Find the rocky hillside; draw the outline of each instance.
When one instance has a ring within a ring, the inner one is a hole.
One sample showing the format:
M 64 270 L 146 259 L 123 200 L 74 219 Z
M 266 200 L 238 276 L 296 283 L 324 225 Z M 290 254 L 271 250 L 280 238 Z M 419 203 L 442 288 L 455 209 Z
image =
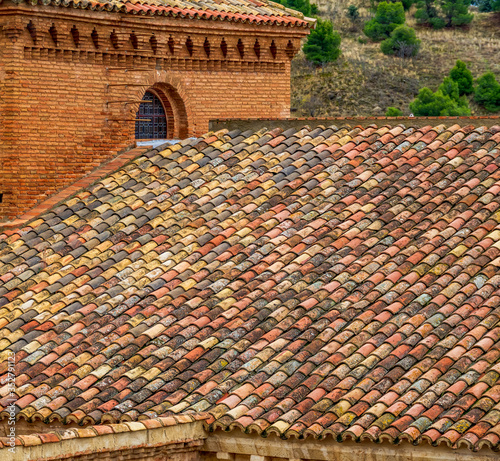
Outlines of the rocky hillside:
M 500 15 L 477 13 L 469 29 L 437 30 L 416 27 L 418 37 L 423 41 L 418 57 L 405 59 L 383 55 L 379 44 L 368 42 L 362 31 L 363 23 L 371 17 L 368 8 L 360 8 L 361 19 L 354 24 L 346 18 L 346 9 L 352 2 L 348 0 L 333 2 L 319 2 L 322 17 L 329 18 L 342 36 L 342 56 L 335 62 L 316 69 L 299 53 L 292 63 L 292 116 L 355 116 L 384 115 L 388 106 L 396 106 L 409 115 L 408 104 L 412 101 L 421 87 L 427 86 L 435 91 L 458 59 L 465 61 L 476 78 L 488 71 L 493 71 L 500 79 Z M 470 105 L 473 115 L 484 115 L 489 114 L 472 102 Z M 407 13 L 407 23 L 415 28 L 415 23 L 411 13 Z

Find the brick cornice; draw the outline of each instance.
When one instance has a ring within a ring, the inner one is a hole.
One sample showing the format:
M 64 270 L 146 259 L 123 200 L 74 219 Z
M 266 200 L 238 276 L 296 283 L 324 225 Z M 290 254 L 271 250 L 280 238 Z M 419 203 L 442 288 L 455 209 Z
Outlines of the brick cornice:
M 146 20 L 128 15 L 95 11 L 63 9 L 64 14 L 50 6 L 32 8 L 21 6 L 18 7 L 0 8 L 0 25 L 17 45 L 25 46 L 25 59 L 41 59 L 36 53 L 36 49 L 66 53 L 103 53 L 120 58 L 141 56 L 143 57 L 184 59 L 203 62 L 234 61 L 238 64 L 243 63 L 260 63 L 270 68 L 249 70 L 260 71 L 283 72 L 281 68 L 275 70 L 276 65 L 290 60 L 286 53 L 287 44 L 291 41 L 296 53 L 300 48 L 300 41 L 309 31 L 297 29 L 287 29 L 269 25 L 238 24 L 165 17 L 152 17 Z M 81 35 L 82 41 L 79 46 L 74 45 L 69 35 L 69 28 L 72 24 L 82 31 L 96 29 L 99 33 L 102 44 L 97 49 L 92 43 L 88 32 Z M 155 34 L 158 38 L 158 53 L 154 53 L 143 40 L 139 49 L 134 49 L 130 46 L 129 37 L 133 32 L 143 36 Z M 231 52 L 225 59 L 219 54 L 218 49 L 223 36 L 228 42 Z M 204 38 L 209 38 L 215 52 L 208 58 L 201 49 Z M 47 35 L 51 23 L 59 32 L 60 43 L 54 44 Z M 197 51 L 191 56 L 186 52 L 184 44 L 188 36 L 192 38 Z M 234 50 L 239 39 L 245 43 L 246 52 L 244 57 L 238 56 Z M 166 43 L 169 37 L 174 37 L 176 41 L 176 51 L 173 55 L 169 53 Z M 262 45 L 262 56 L 257 58 L 252 49 L 257 39 Z M 116 47 L 111 46 L 109 36 L 114 30 L 120 38 Z M 26 29 L 29 23 L 33 24 L 38 37 L 35 42 Z M 274 59 L 269 52 L 270 41 L 274 41 L 278 52 Z M 214 67 L 206 70 L 229 70 L 246 71 L 222 64 L 221 69 Z M 82 59 L 86 64 L 89 60 L 82 55 Z M 185 28 L 188 21 L 190 28 Z
M 166 28 L 170 31 L 177 29 L 184 30 L 188 21 L 190 30 L 202 33 L 207 30 L 216 31 L 225 34 L 239 34 L 244 33 L 293 37 L 305 37 L 310 33 L 310 29 L 302 27 L 288 27 L 277 24 L 262 24 L 208 20 L 200 18 L 188 18 L 164 16 L 139 16 L 122 13 L 117 13 L 71 8 L 60 8 L 48 5 L 33 6 L 25 4 L 10 4 L 0 3 L 0 17 L 14 15 L 23 16 L 30 19 L 35 18 L 50 18 L 54 20 L 67 20 L 76 21 L 87 24 L 96 24 L 112 26 L 118 24 L 123 27 L 131 27 L 139 29 Z

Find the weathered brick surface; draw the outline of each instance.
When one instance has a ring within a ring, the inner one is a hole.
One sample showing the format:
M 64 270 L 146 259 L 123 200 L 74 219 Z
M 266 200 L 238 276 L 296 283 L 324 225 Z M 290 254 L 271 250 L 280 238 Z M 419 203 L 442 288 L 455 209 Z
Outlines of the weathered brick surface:
M 1 4 L 0 67 L 0 131 L 1 185 L 0 220 L 14 217 L 81 177 L 118 152 L 134 144 L 135 116 L 144 92 L 151 88 L 163 101 L 169 120 L 169 137 L 187 137 L 208 131 L 208 120 L 218 118 L 289 117 L 290 85 L 290 57 L 308 30 L 280 26 L 240 24 L 221 21 L 191 20 L 164 17 L 143 19 L 122 14 L 79 10 L 66 8 L 17 6 L 5 2 Z M 244 45 L 243 58 L 238 47 L 239 41 Z M 227 44 L 227 51 L 224 57 L 222 39 Z M 261 53 L 254 51 L 257 40 Z

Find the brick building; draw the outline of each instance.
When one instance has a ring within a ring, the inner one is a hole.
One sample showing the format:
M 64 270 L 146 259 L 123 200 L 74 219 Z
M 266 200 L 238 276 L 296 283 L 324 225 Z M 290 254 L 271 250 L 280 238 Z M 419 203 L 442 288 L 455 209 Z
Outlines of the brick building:
M 133 145 L 136 137 L 183 138 L 208 132 L 208 121 L 215 118 L 280 117 L 289 116 L 290 90 L 290 60 L 300 47 L 300 40 L 308 34 L 310 23 L 301 14 L 264 0 L 173 1 L 155 0 L 143 3 L 118 0 L 92 2 L 24 1 L 0 0 L 0 176 L 0 220 L 11 218 L 90 171 L 119 152 Z

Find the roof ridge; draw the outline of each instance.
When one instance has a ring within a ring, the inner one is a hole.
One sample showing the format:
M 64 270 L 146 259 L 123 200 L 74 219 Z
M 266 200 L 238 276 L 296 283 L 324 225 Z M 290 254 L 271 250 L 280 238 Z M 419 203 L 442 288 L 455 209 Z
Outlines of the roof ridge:
M 291 27 L 310 27 L 315 21 L 310 18 L 305 18 L 301 12 L 287 8 L 270 0 L 238 0 L 234 1 L 222 0 L 209 2 L 198 0 L 147 0 L 135 2 L 128 0 L 99 0 L 95 2 L 84 0 L 67 1 L 53 0 L 19 0 L 18 3 L 26 3 L 32 6 L 44 6 L 51 5 L 63 8 L 70 8 L 100 10 L 119 13 L 176 17 L 182 18 L 187 16 L 199 19 L 215 19 L 256 24 L 273 24 Z

